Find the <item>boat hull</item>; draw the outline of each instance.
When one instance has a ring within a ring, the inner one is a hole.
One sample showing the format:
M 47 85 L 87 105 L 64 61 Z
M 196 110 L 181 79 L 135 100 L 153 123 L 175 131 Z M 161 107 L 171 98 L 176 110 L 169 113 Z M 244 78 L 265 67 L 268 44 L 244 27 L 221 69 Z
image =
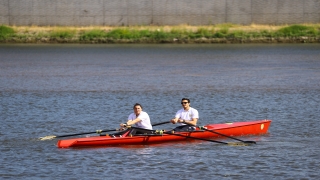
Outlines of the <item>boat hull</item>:
M 103 146 L 127 145 L 146 144 L 150 144 L 167 142 L 174 141 L 182 141 L 190 139 L 190 138 L 167 134 L 161 135 L 144 135 L 121 137 L 99 136 L 87 137 L 68 139 L 59 140 L 57 144 L 58 148 L 80 147 Z M 208 130 L 212 130 L 219 133 L 229 136 L 237 136 L 258 135 L 262 135 L 267 133 L 271 122 L 271 120 L 258 120 L 254 121 L 244 122 L 239 122 L 219 124 L 209 124 L 205 126 Z M 182 135 L 200 138 L 209 138 L 220 137 L 221 135 L 207 131 L 197 130 L 198 131 L 186 132 L 178 132 Z

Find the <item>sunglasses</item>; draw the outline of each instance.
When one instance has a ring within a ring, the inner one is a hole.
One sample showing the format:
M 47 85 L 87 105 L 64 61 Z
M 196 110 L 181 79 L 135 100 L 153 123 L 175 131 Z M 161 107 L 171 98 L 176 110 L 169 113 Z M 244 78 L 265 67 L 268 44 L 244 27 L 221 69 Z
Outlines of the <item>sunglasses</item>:
M 181 104 L 187 104 L 189 102 L 181 102 Z

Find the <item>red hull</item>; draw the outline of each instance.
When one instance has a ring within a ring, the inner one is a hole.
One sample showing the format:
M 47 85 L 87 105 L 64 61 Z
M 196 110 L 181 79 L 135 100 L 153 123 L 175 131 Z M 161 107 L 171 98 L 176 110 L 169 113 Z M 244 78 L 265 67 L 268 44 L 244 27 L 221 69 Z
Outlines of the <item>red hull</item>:
M 60 140 L 58 141 L 57 146 L 60 148 L 64 148 L 85 146 L 89 147 L 89 146 L 122 145 L 147 144 L 159 143 L 173 141 L 182 141 L 191 138 L 182 137 L 173 135 L 163 134 L 165 135 L 153 136 L 147 136 L 145 135 L 129 137 L 117 137 L 113 138 L 109 136 L 99 136 L 80 138 Z M 225 135 L 232 136 L 255 135 L 259 135 L 266 134 L 270 125 L 271 120 L 258 120 L 256 121 L 244 122 L 240 122 L 220 124 L 210 124 L 206 125 L 207 129 L 216 131 Z M 192 132 L 182 132 L 178 134 L 200 138 L 204 138 L 219 137 L 220 135 L 211 132 L 205 131 L 196 131 Z

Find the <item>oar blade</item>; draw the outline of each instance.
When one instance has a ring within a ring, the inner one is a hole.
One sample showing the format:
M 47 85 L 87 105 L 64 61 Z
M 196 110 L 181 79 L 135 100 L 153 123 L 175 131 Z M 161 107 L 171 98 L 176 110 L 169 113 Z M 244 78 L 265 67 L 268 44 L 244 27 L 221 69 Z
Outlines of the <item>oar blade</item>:
M 43 140 L 50 140 L 56 138 L 57 136 L 52 135 L 50 136 L 41 137 L 38 139 Z
M 247 146 L 250 144 L 239 142 L 228 142 L 228 145 L 233 146 Z
M 254 141 L 244 141 L 244 143 L 251 144 L 256 144 L 256 142 Z
M 228 142 L 227 145 L 234 146 L 249 146 L 253 144 L 257 144 L 255 142 L 253 141 L 252 141 L 244 142 Z M 254 143 L 251 143 L 252 142 L 254 142 Z M 248 142 L 250 142 L 249 144 Z

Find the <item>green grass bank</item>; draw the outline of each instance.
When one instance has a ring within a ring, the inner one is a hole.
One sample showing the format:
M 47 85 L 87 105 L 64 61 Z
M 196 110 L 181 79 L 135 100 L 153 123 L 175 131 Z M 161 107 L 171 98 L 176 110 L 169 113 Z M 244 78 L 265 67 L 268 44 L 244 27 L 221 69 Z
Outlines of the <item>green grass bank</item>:
M 248 26 L 244 26 L 232 24 L 221 24 L 209 26 L 190 26 L 186 25 L 174 26 L 141 26 L 119 27 L 107 27 L 103 26 L 95 27 L 62 27 L 16 26 L 12 26 L 0 25 L 0 43 L 320 43 L 320 24 L 302 24 L 277 26 L 263 25 L 257 25 L 253 24 Z

